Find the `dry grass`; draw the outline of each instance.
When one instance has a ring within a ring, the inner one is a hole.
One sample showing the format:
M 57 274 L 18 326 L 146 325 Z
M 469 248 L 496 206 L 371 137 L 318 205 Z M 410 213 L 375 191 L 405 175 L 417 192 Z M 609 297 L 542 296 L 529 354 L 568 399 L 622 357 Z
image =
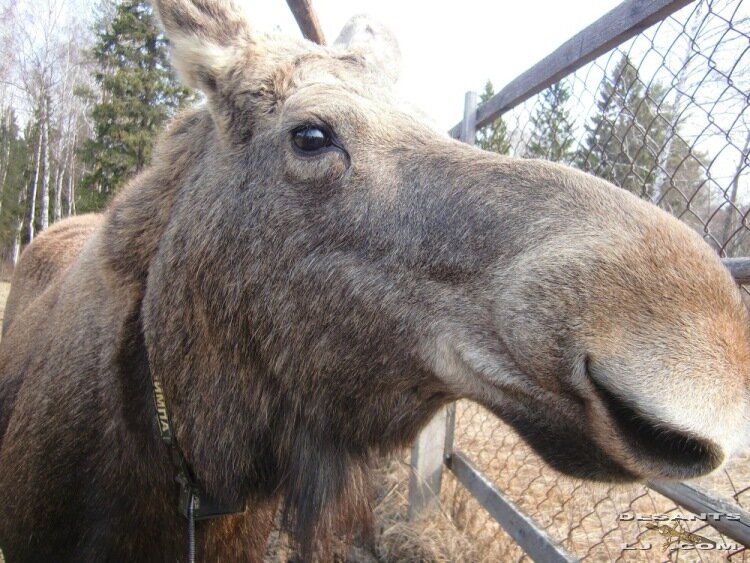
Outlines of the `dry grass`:
M 0 259 L 0 282 L 10 282 L 14 267 L 13 266 L 10 260 L 4 260 Z M 0 304 L 4 304 L 4 300 L 3 302 Z
M 482 546 L 476 543 L 471 536 L 462 532 L 447 512 L 439 511 L 418 522 L 407 521 L 409 468 L 407 451 L 377 460 L 375 469 L 376 495 L 374 506 L 373 538 L 368 541 L 360 541 L 353 547 L 339 540 L 334 547 L 333 560 L 341 562 L 372 563 L 392 561 L 429 562 L 449 562 L 466 563 L 476 561 L 504 561 L 504 558 L 486 558 L 482 556 Z M 264 561 L 268 563 L 277 563 L 296 560 L 286 537 L 278 532 L 278 527 L 271 535 Z
M 409 468 L 408 461 L 408 453 L 405 452 L 380 461 L 378 469 L 379 491 L 375 509 L 376 540 L 373 552 L 379 561 L 405 561 L 466 562 L 482 560 L 482 546 L 476 543 L 469 535 L 462 533 L 450 513 L 443 508 L 426 518 L 413 522 L 407 521 Z M 503 557 L 493 560 L 502 561 Z

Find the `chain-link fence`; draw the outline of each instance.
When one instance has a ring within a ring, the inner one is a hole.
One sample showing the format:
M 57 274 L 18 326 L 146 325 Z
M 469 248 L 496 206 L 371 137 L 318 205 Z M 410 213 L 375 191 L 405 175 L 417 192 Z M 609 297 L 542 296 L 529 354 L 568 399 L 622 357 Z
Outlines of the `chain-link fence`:
M 694 228 L 724 256 L 750 256 L 748 215 L 750 195 L 748 181 L 750 134 L 750 3 L 739 0 L 705 0 L 691 4 L 567 77 L 547 90 L 503 115 L 509 152 L 516 156 L 531 156 L 563 161 L 615 183 L 665 208 Z
M 606 179 L 645 198 L 674 214 L 700 233 L 723 257 L 750 256 L 750 173 L 750 109 L 750 3 L 739 0 L 705 0 L 693 2 L 556 83 L 544 91 L 507 112 L 478 135 L 480 145 L 521 157 L 539 157 L 562 161 Z M 710 524 L 711 514 L 703 522 L 646 486 L 602 486 L 568 479 L 551 470 L 512 430 L 483 408 L 465 401 L 457 405 L 454 448 L 466 453 L 485 475 L 575 556 L 590 561 L 750 561 L 746 548 L 716 531 Z M 481 547 L 482 559 L 500 561 L 529 560 L 520 548 L 448 471 L 440 501 L 456 526 Z M 750 451 L 718 473 L 696 483 L 743 508 L 750 508 Z M 668 515 L 671 526 L 697 534 L 707 542 L 670 543 L 653 526 L 665 523 L 636 520 L 637 515 Z
M 461 402 L 457 404 L 455 448 L 468 454 L 479 468 L 484 473 L 527 514 L 543 527 L 571 553 L 586 561 L 719 561 L 731 556 L 731 561 L 750 561 L 745 547 L 719 533 L 710 526 L 710 515 L 706 521 L 692 520 L 692 513 L 643 485 L 605 485 L 588 483 L 562 476 L 552 470 L 506 425 L 480 406 L 469 402 Z M 481 546 L 482 559 L 489 561 L 529 561 L 522 550 L 463 487 L 448 471 L 440 502 L 459 529 Z M 750 452 L 735 459 L 724 471 L 696 481 L 700 485 L 747 509 L 750 498 Z M 636 516 L 655 517 L 663 513 L 680 521 L 683 530 L 698 534 L 717 544 L 720 549 L 701 550 L 691 546 L 686 550 L 676 549 L 677 542 L 664 549 L 665 538 L 646 524 L 664 525 L 664 521 L 637 521 Z

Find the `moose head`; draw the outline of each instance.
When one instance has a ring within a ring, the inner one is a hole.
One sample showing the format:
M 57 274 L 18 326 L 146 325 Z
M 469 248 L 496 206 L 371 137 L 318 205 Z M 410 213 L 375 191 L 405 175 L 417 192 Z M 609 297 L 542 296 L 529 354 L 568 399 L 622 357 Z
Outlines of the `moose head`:
M 459 396 L 479 400 L 513 425 L 552 465 L 564 472 L 595 479 L 685 478 L 713 470 L 743 442 L 747 422 L 748 324 L 736 287 L 712 251 L 696 235 L 663 212 L 599 180 L 558 165 L 493 156 L 446 139 L 391 93 L 399 51 L 392 36 L 358 18 L 350 23 L 332 48 L 254 32 L 242 13 L 228 3 L 157 1 L 173 50 L 174 63 L 187 83 L 204 91 L 208 105 L 186 142 L 202 152 L 185 173 L 168 224 L 150 266 L 143 311 L 152 368 L 172 374 L 174 402 L 199 417 L 233 417 L 246 427 L 246 416 L 283 418 L 266 424 L 290 434 L 286 462 L 336 466 L 331 457 L 360 455 L 376 446 L 385 450 L 409 441 L 440 405 Z M 200 409 L 204 397 L 186 395 L 187 381 L 202 376 L 215 387 L 221 410 Z M 218 436 L 192 436 L 201 451 Z M 232 468 L 251 463 L 254 457 L 238 452 Z M 206 458 L 205 479 L 220 474 Z
M 409 443 L 439 408 L 457 397 L 475 400 L 507 420 L 552 466 L 565 473 L 597 480 L 694 477 L 714 470 L 745 442 L 748 422 L 749 325 L 738 290 L 716 255 L 695 233 L 664 212 L 603 181 L 561 165 L 490 154 L 449 139 L 391 92 L 398 68 L 398 47 L 387 31 L 362 19 L 354 20 L 330 49 L 280 35 L 257 33 L 233 2 L 213 0 L 156 0 L 181 77 L 206 95 L 205 105 L 178 118 L 156 152 L 153 165 L 124 189 L 58 290 L 67 294 L 45 305 L 84 298 L 107 313 L 94 327 L 84 314 L 46 325 L 48 340 L 69 328 L 86 333 L 93 351 L 116 339 L 116 362 L 95 368 L 96 377 L 115 380 L 125 390 L 144 364 L 163 382 L 178 441 L 197 478 L 216 499 L 258 506 L 282 495 L 304 541 L 311 541 L 328 519 L 331 506 L 362 514 L 368 456 Z M 123 427 L 154 437 L 146 391 L 135 412 L 149 420 Z M 155 448 L 151 455 L 164 461 L 165 490 L 171 491 L 168 455 Z M 92 354 L 80 351 L 66 362 L 92 362 Z

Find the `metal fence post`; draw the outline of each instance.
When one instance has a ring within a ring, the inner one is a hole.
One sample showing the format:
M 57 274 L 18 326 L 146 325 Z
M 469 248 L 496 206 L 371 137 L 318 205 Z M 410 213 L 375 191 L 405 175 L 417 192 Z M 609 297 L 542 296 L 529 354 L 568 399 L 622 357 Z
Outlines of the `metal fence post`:
M 411 470 L 409 486 L 409 498 L 408 517 L 410 521 L 415 519 L 438 504 L 442 481 L 442 472 L 445 459 L 452 453 L 455 416 L 455 402 L 440 411 L 422 431 L 413 446 L 411 453 Z M 464 118 L 461 133 L 461 141 L 473 145 L 476 133 L 475 127 L 478 98 L 476 92 L 467 92 L 465 96 Z

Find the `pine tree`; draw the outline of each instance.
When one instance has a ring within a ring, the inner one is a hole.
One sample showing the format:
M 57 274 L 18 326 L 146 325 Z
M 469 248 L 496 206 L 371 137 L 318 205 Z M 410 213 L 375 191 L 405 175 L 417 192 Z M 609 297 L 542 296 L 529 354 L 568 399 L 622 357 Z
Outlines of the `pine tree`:
M 477 132 L 476 143 L 481 149 L 502 154 L 509 154 L 511 148 L 506 125 L 502 117 L 498 117 L 493 123 L 482 128 Z M 494 89 L 490 80 L 487 80 L 484 90 L 480 97 L 480 102 L 484 103 L 494 96 Z
M 566 104 L 570 98 L 570 90 L 564 82 L 557 82 L 543 92 L 541 102 L 531 119 L 533 132 L 525 151 L 525 157 L 532 158 L 540 158 L 558 162 L 570 163 L 574 155 L 573 147 L 575 142 L 574 129 Z
M 579 167 L 605 179 L 640 196 L 654 199 L 654 184 L 658 167 L 658 155 L 664 147 L 668 120 L 657 118 L 657 107 L 659 112 L 669 111 L 668 104 L 660 104 L 664 96 L 664 89 L 658 82 L 648 87 L 640 80 L 637 69 L 625 54 L 618 63 L 610 77 L 606 77 L 601 86 L 597 106 L 599 111 L 586 128 L 586 136 L 583 147 L 576 159 Z
M 176 111 L 193 99 L 192 93 L 178 82 L 168 63 L 167 41 L 158 28 L 152 8 L 143 0 L 123 0 L 117 5 L 113 20 L 101 22 L 97 31 L 97 40 L 92 52 L 98 67 L 94 77 L 101 90 L 101 100 L 93 107 L 94 136 L 84 147 L 82 155 L 90 170 L 81 180 L 89 199 L 79 202 L 78 209 L 95 209 L 101 207 L 128 178 L 142 169 L 149 162 L 154 141 L 161 127 Z
M 704 224 L 708 221 L 711 204 L 711 192 L 704 173 L 710 160 L 707 154 L 690 146 L 681 133 L 680 113 L 675 116 L 675 109 L 665 98 L 665 88 L 656 80 L 647 87 L 640 79 L 637 70 L 626 56 L 622 56 L 611 76 L 605 78 L 600 89 L 597 105 L 599 111 L 586 128 L 586 136 L 583 147 L 576 156 L 576 163 L 579 167 L 651 201 L 680 218 L 702 234 Z

